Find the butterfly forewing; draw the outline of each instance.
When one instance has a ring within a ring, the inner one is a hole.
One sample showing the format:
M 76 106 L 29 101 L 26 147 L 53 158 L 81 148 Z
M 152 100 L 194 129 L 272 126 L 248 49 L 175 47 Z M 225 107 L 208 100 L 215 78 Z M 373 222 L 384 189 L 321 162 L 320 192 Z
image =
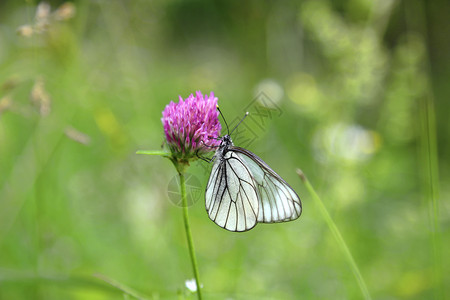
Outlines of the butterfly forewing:
M 237 154 L 246 164 L 246 166 L 251 172 L 258 195 L 259 208 L 257 222 L 267 223 L 282 222 L 293 220 L 298 218 L 301 214 L 302 210 L 301 201 L 299 197 L 289 185 L 259 157 L 251 152 L 243 148 L 233 146 L 229 150 Z
M 206 209 L 211 220 L 220 226 L 231 231 L 246 231 L 254 227 L 258 222 L 267 223 L 283 222 L 293 220 L 299 217 L 302 211 L 301 201 L 299 197 L 291 187 L 259 157 L 245 149 L 233 146 L 230 138 L 228 134 L 222 138 L 221 143 L 214 156 L 215 160 L 206 189 Z
M 258 196 L 251 170 L 246 166 L 246 162 L 236 153 L 232 151 L 227 151 L 224 156 L 216 159 L 213 166 L 206 190 L 206 209 L 210 218 L 218 225 L 230 231 L 245 231 L 251 229 L 256 225 L 258 216 Z

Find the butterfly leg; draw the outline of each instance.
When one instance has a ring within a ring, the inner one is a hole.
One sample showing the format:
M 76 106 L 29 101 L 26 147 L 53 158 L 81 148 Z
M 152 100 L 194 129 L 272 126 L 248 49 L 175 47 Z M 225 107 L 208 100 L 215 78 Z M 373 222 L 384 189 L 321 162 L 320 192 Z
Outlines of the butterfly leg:
M 211 158 L 209 158 L 202 156 L 199 155 L 197 151 L 196 155 L 197 157 L 198 158 L 208 163 L 210 163 L 214 160 L 214 156 Z

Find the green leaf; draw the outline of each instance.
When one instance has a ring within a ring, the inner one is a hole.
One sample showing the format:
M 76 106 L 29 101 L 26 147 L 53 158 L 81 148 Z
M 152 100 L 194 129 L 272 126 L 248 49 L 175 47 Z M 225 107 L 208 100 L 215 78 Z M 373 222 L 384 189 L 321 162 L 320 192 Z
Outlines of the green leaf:
M 168 157 L 172 154 L 170 152 L 160 151 L 144 150 L 139 150 L 135 152 L 137 153 L 136 154 L 154 155 L 158 155 Z

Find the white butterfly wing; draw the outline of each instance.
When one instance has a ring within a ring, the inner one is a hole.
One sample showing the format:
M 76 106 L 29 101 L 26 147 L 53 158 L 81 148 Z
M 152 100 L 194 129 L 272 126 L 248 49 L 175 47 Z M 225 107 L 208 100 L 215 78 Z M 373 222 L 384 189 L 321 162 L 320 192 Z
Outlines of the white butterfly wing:
M 233 147 L 229 150 L 239 154 L 239 157 L 246 163 L 246 167 L 250 170 L 258 193 L 259 208 L 257 222 L 268 223 L 291 221 L 298 218 L 301 214 L 302 210 L 301 200 L 294 190 L 290 187 L 288 183 L 284 180 L 274 171 L 259 157 L 246 149 L 238 147 Z
M 246 162 L 236 153 L 228 150 L 222 158 L 217 158 L 213 165 L 211 173 L 206 189 L 206 209 L 211 220 L 221 227 L 231 231 L 246 231 L 252 228 L 256 225 L 258 218 L 258 195 L 255 186 L 251 170 L 246 166 Z

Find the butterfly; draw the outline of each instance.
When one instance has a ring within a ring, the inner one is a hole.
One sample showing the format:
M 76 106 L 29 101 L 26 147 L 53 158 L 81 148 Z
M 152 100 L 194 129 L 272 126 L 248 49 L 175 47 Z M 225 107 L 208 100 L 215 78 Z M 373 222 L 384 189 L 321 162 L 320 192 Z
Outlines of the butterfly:
M 239 232 L 247 231 L 253 228 L 259 223 L 273 223 L 290 221 L 298 218 L 302 212 L 302 205 L 299 197 L 289 184 L 267 165 L 263 160 L 253 153 L 243 148 L 234 146 L 229 133 L 221 138 L 221 142 L 213 157 L 214 162 L 205 192 L 206 210 L 211 220 L 221 227 L 230 231 Z

